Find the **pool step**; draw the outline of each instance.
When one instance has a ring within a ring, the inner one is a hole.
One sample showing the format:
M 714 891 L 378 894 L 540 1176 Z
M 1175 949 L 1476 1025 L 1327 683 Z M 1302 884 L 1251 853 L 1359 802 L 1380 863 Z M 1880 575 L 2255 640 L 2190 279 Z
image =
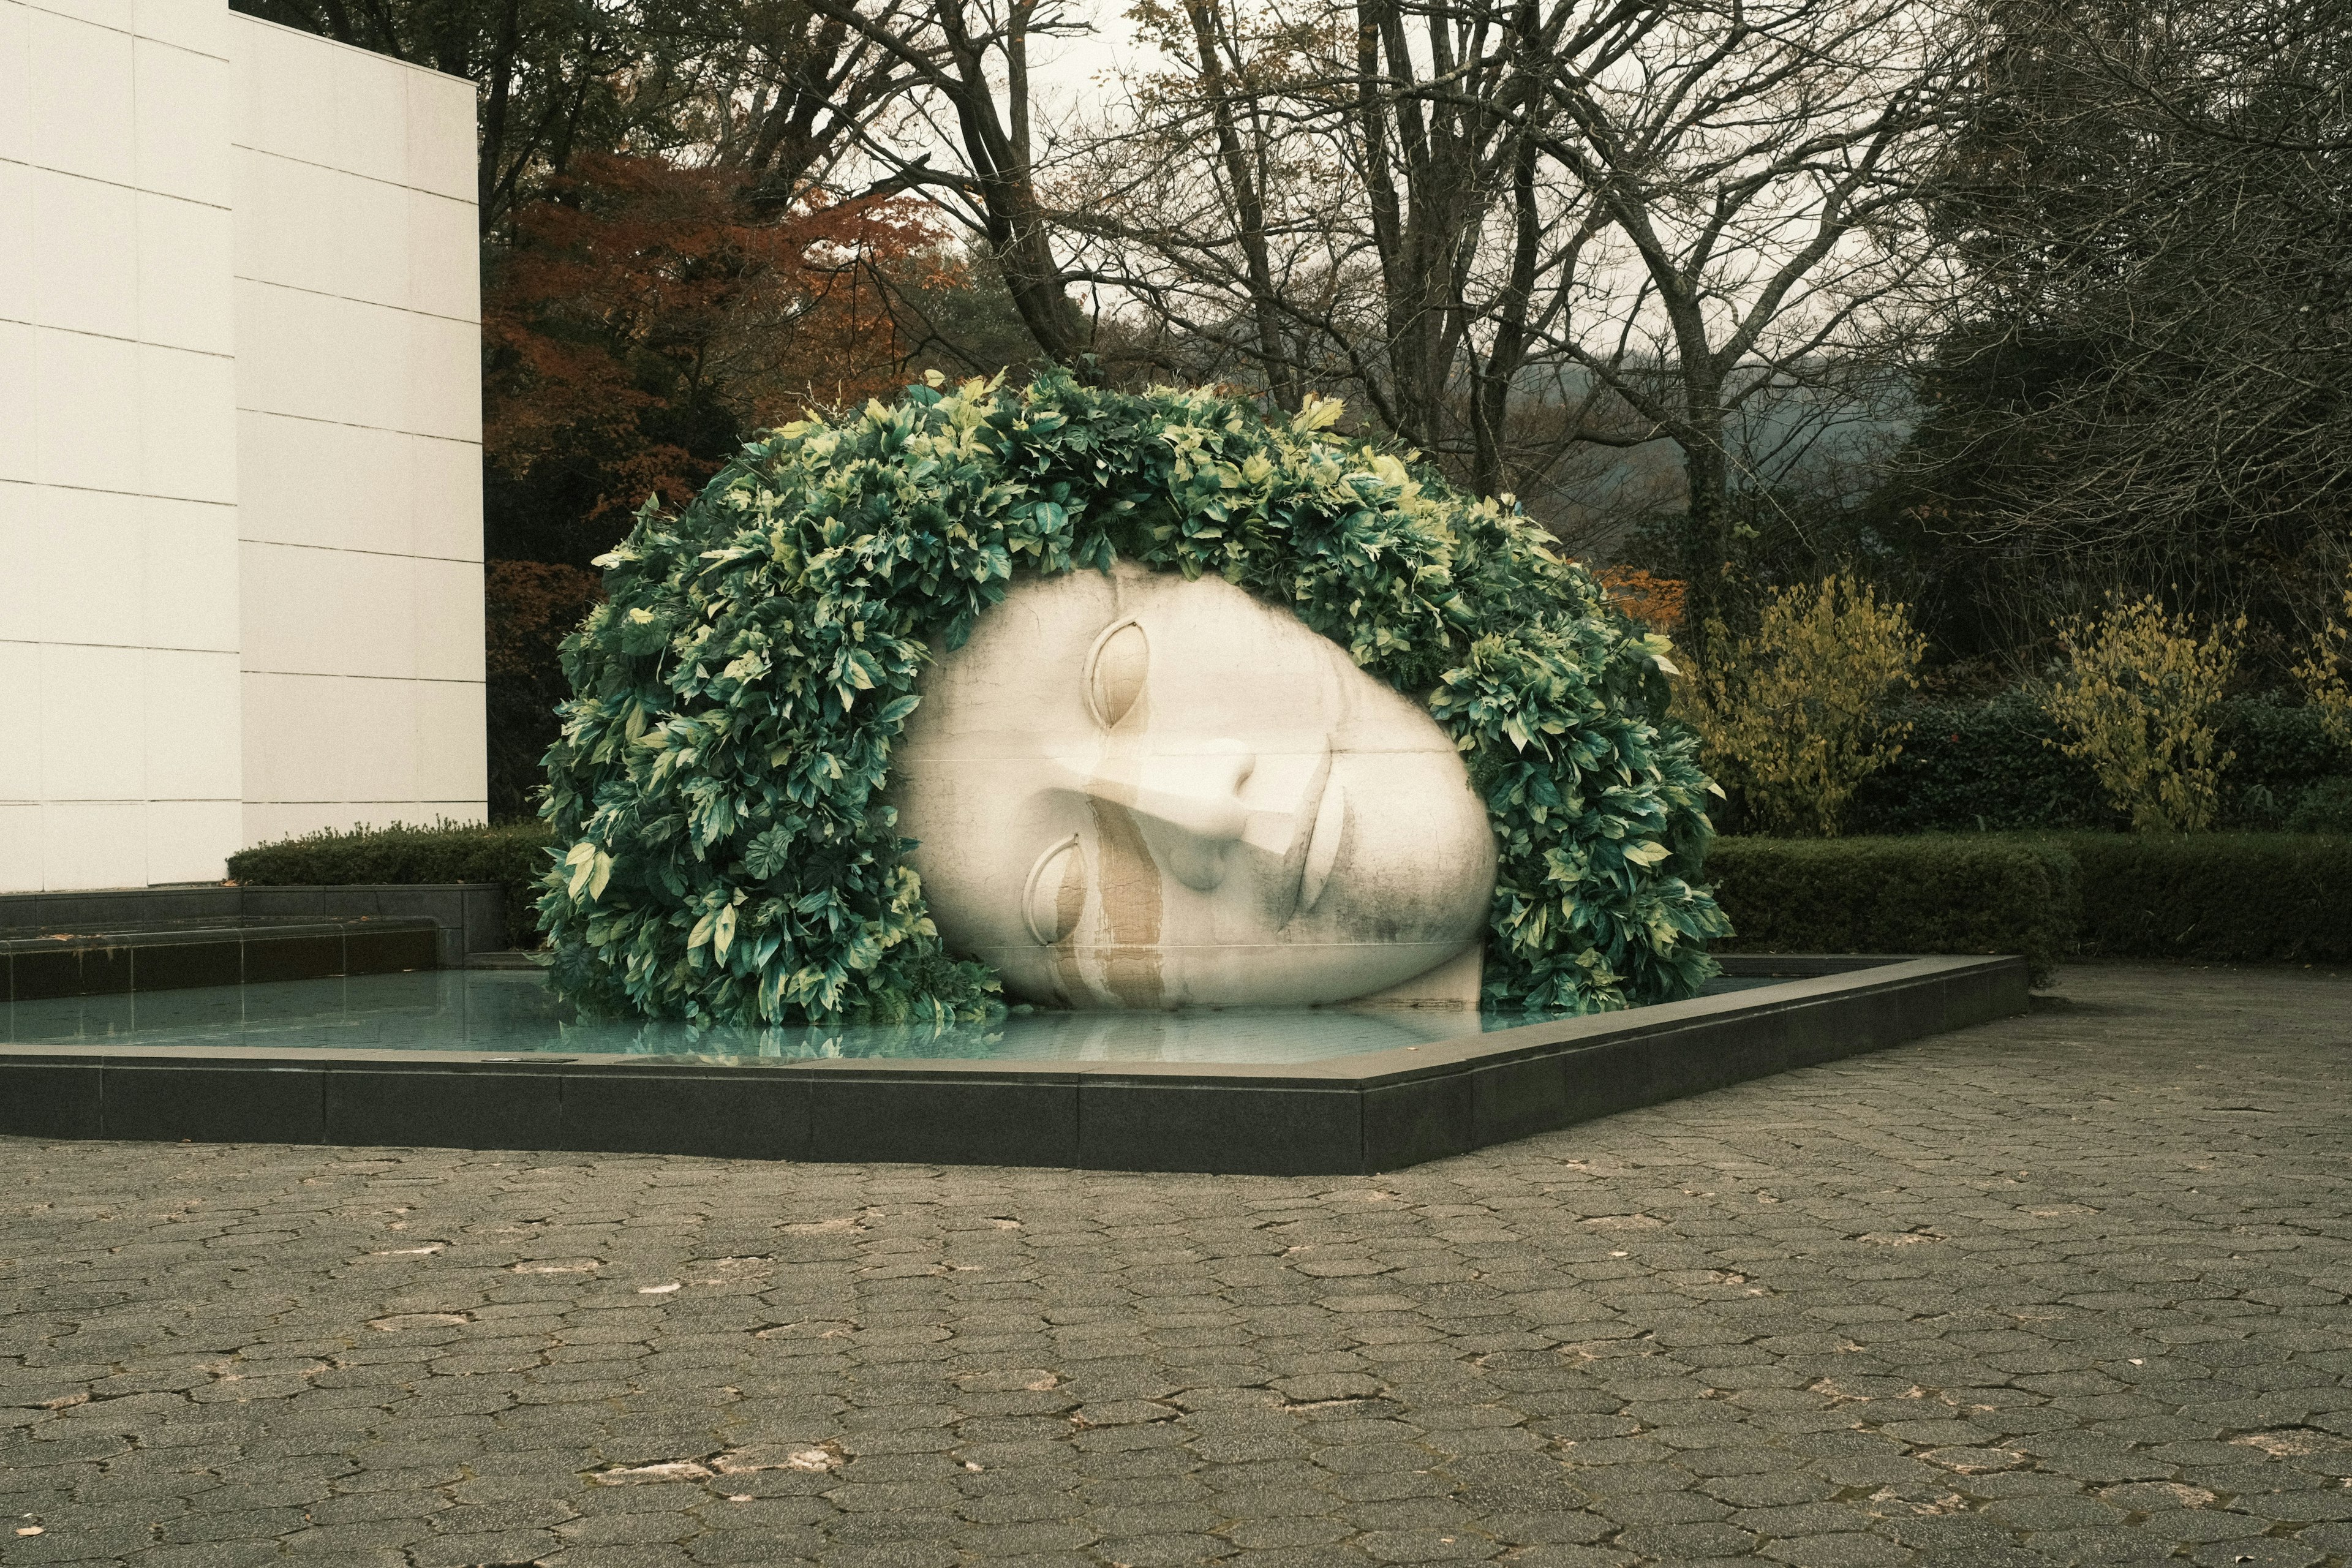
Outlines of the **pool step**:
M 373 916 L 339 919 L 293 916 L 232 916 L 149 921 L 126 929 L 0 927 L 0 1001 L 18 1002 L 433 969 L 439 964 L 439 925 L 422 916 Z

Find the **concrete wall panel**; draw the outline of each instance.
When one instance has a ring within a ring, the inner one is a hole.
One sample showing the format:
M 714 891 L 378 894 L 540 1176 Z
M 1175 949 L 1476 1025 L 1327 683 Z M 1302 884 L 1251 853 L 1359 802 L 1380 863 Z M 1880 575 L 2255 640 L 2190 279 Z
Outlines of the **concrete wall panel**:
M 29 162 L 31 140 L 30 35 L 32 16 L 26 6 L 0 5 L 0 161 Z M 0 253 L 0 263 L 6 260 L 5 253 Z
M 247 835 L 483 813 L 478 289 L 473 201 L 473 96 L 471 85 L 239 17 L 234 22 L 240 68 L 254 84 L 304 62 L 305 86 L 272 105 L 247 101 L 236 153 L 240 210 L 256 216 L 237 245 L 238 444 L 244 481 L 239 513 L 247 703 L 264 730 L 320 737 L 312 745 L 248 744 Z
M 28 321 L 0 319 L 0 484 L 14 482 L 29 486 L 36 476 L 35 381 L 36 366 L 34 331 Z M 0 636 L 6 635 L 6 623 L 0 623 Z
M 224 0 L 0 0 L 0 689 L 16 693 L 23 724 L 0 753 L 0 890 L 89 888 L 215 878 L 238 843 L 323 826 L 483 810 L 478 367 L 471 84 L 231 13 Z
M 26 159 L 35 166 L 125 186 L 135 184 L 137 174 L 135 91 L 132 35 L 41 8 L 18 7 L 27 13 L 30 59 L 26 97 L 28 129 Z
M 137 196 L 137 334 L 144 342 L 219 356 L 233 354 L 235 342 L 231 258 L 234 225 L 228 209 L 170 196 L 140 192 Z

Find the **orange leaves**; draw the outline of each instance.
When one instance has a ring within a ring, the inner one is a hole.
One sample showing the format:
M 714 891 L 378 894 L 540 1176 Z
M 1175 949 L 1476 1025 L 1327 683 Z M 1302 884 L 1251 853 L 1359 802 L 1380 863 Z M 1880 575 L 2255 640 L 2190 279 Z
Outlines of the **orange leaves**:
M 1593 575 L 1609 590 L 1612 602 L 1632 618 L 1656 631 L 1670 632 L 1681 622 L 1686 586 L 1684 581 L 1656 576 L 1645 570 L 1610 565 L 1597 570 Z
M 905 350 L 889 302 L 894 286 L 939 280 L 953 265 L 940 255 L 939 235 L 919 205 L 905 198 L 838 201 L 819 190 L 782 213 L 745 205 L 726 172 L 680 167 L 661 158 L 598 153 L 579 155 L 548 196 L 522 210 L 485 300 L 485 441 L 491 464 L 519 480 L 551 465 L 593 477 L 585 521 L 632 510 L 649 494 L 682 505 L 751 426 L 793 418 L 811 404 L 856 402 L 891 387 L 902 371 Z

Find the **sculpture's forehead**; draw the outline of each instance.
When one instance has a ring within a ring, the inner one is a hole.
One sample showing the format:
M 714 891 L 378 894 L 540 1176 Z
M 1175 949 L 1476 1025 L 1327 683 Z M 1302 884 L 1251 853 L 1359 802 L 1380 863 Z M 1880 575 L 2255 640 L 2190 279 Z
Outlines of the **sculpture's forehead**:
M 1098 652 L 1112 635 L 1129 661 L 1139 655 L 1150 729 L 1159 734 L 1211 733 L 1256 744 L 1312 732 L 1335 739 L 1369 722 L 1391 731 L 1406 700 L 1353 665 L 1344 652 L 1282 607 L 1267 605 L 1223 580 L 1148 572 L 1123 563 L 1109 574 L 1088 570 L 1018 581 L 1002 603 L 981 617 L 967 646 L 945 656 L 923 683 L 929 730 L 961 734 L 1055 731 L 1097 728 L 1088 686 L 1097 676 Z M 1441 739 L 1415 710 L 1429 740 Z

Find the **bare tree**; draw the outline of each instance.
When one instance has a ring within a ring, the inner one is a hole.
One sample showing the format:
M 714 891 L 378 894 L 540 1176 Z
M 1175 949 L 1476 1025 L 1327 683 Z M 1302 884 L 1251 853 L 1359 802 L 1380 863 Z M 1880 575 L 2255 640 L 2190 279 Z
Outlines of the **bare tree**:
M 878 10 L 860 0 L 805 0 L 811 11 L 869 44 L 903 73 L 911 113 L 894 124 L 866 123 L 858 138 L 860 151 L 884 171 L 875 191 L 921 190 L 985 246 L 1024 323 L 1045 356 L 1086 372 L 1091 324 L 1071 291 L 1076 278 L 1055 248 L 1053 217 L 1040 196 L 1038 131 L 1031 51 L 1039 42 L 1084 34 L 1087 26 L 1055 0 L 919 0 L 910 11 Z
M 1668 440 L 1682 455 L 1696 606 L 1703 617 L 1727 561 L 1734 483 L 1770 459 L 1741 436 L 1762 428 L 1785 446 L 1832 401 L 1813 395 L 1887 314 L 1932 249 L 1915 220 L 1918 171 L 1948 104 L 1958 47 L 1916 0 L 1357 0 L 1286 11 L 1277 0 L 1159 0 L 1137 11 L 1168 59 L 1100 138 L 1087 179 L 1061 195 L 1066 227 L 1097 242 L 1093 269 L 1154 326 L 1160 353 L 1238 361 L 1279 403 L 1303 385 L 1343 391 L 1388 431 L 1452 464 L 1480 490 L 1544 489 L 1582 453 Z
M 704 161 L 734 175 L 752 207 L 782 212 L 806 200 L 812 187 L 837 176 L 842 158 L 893 119 L 919 76 L 900 52 L 884 47 L 881 38 L 916 39 L 930 23 L 923 0 L 875 0 L 861 9 L 862 26 L 812 9 L 801 0 L 703 0 L 704 9 L 687 13 L 697 91 L 689 126 Z
M 1932 135 L 1948 112 L 1964 45 L 1911 0 L 1657 0 L 1601 41 L 1613 52 L 1554 56 L 1548 85 L 1558 116 L 1528 129 L 1529 140 L 1606 214 L 1612 250 L 1583 268 L 1579 307 L 1542 331 L 1538 345 L 1606 387 L 1680 452 L 1687 491 L 1683 528 L 1692 577 L 1685 626 L 1703 647 L 1707 618 L 1720 607 L 1730 557 L 1731 489 L 1743 461 L 1733 423 L 1747 408 L 1849 370 L 1851 352 L 1880 327 L 1934 251 L 1911 216 Z
M 2112 587 L 2174 595 L 2214 614 L 2249 609 L 2291 640 L 2292 621 L 2328 602 L 2352 525 L 2352 8 L 2338 0 L 2257 0 L 2224 7 L 2168 0 L 1988 0 L 1978 22 L 1992 47 L 1975 110 L 1952 142 L 1934 210 L 1961 268 L 1934 356 L 1923 366 L 1928 413 L 1906 475 L 1915 513 L 1937 531 L 1967 541 L 2021 635 Z
M 1130 99 L 1060 184 L 1065 226 L 1094 242 L 1088 276 L 1128 300 L 1148 346 L 1170 369 L 1255 381 L 1285 407 L 1308 388 L 1346 395 L 1377 426 L 1454 467 L 1483 491 L 1539 480 L 1593 424 L 1544 399 L 1542 370 L 1529 357 L 1535 328 L 1562 307 L 1559 282 L 1594 234 L 1594 215 L 1575 191 L 1547 178 L 1519 126 L 1541 115 L 1542 78 L 1525 69 L 1591 20 L 1574 7 L 1524 5 L 1503 20 L 1411 10 L 1391 0 L 1313 1 L 1297 10 L 1232 0 L 1152 1 L 1133 11 L 1167 63 L 1130 83 Z

